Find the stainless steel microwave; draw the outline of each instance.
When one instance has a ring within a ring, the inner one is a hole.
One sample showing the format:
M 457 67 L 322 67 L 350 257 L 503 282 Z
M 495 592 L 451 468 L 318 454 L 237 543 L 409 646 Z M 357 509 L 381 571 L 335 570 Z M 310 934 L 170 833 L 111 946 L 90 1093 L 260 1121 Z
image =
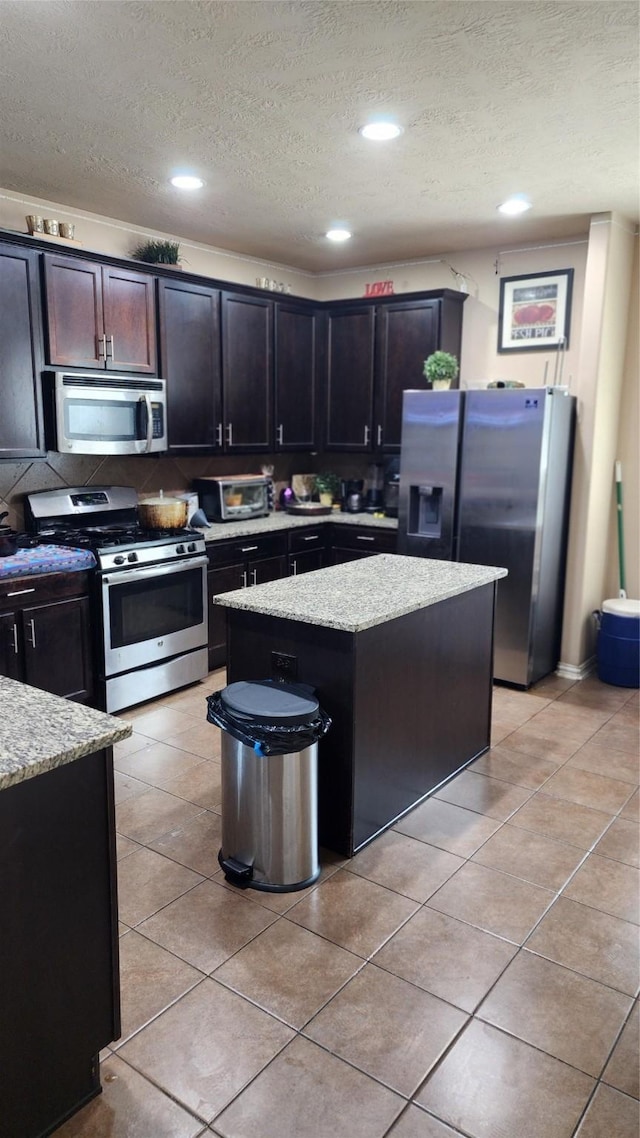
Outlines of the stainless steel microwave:
M 210 477 L 193 480 L 193 489 L 197 491 L 201 508 L 210 522 L 218 522 L 266 516 L 269 512 L 269 496 L 270 478 L 260 475 L 237 475 L 225 477 Z
M 166 384 L 165 379 L 99 372 L 57 372 L 45 373 L 45 405 L 47 409 L 47 444 L 50 449 L 65 453 L 95 455 L 140 455 L 167 450 Z

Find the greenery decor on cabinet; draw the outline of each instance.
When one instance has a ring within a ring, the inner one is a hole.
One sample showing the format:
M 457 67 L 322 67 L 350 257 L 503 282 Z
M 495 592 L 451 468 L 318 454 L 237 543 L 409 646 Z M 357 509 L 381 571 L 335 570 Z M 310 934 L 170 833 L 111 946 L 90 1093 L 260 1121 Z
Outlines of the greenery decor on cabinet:
M 459 366 L 457 358 L 448 352 L 438 350 L 430 355 L 424 362 L 423 372 L 426 378 L 431 384 L 433 389 L 449 389 L 459 375 Z
M 179 243 L 170 241 L 156 240 L 151 240 L 142 243 L 133 250 L 131 255 L 134 259 L 147 263 L 159 265 L 170 265 L 177 266 L 179 262 Z

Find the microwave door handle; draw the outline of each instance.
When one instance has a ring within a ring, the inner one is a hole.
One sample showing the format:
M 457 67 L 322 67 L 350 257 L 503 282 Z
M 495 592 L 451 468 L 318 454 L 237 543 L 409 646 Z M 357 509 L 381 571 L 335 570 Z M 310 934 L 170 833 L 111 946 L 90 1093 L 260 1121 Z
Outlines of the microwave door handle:
M 140 396 L 140 403 L 144 402 L 146 409 L 146 453 L 151 452 L 153 433 L 153 422 L 152 407 L 150 397 L 147 393 Z

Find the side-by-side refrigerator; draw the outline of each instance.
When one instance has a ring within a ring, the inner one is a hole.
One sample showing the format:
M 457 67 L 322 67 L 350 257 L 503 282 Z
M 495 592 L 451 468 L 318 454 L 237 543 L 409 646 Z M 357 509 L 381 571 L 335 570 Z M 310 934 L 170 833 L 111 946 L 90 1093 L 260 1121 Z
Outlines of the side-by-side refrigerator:
M 509 575 L 498 583 L 495 634 L 494 678 L 525 688 L 556 668 L 560 650 L 576 401 L 563 387 L 457 391 L 404 391 L 401 447 L 398 552 L 404 554 L 507 567 Z

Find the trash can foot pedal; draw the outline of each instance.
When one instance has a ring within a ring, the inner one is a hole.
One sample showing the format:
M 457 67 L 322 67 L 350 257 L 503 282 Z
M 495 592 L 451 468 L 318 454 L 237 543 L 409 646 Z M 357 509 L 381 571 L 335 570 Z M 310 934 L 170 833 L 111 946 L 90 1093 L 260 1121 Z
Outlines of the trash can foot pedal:
M 232 884 L 245 888 L 250 884 L 253 876 L 253 867 L 232 857 L 225 857 L 221 849 L 218 854 L 218 861 L 225 874 L 225 878 Z

